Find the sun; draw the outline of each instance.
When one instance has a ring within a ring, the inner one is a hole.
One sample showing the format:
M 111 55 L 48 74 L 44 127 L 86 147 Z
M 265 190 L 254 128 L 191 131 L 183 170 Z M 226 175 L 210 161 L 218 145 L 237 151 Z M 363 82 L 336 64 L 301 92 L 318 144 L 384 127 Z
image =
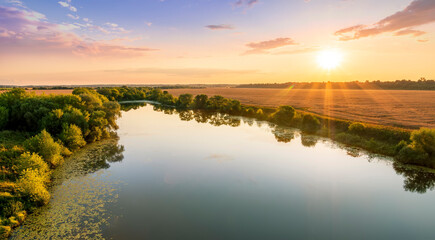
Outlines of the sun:
M 322 51 L 318 53 L 317 60 L 319 66 L 327 70 L 331 70 L 337 68 L 341 63 L 343 59 L 343 55 L 340 50 L 336 49 L 328 49 Z

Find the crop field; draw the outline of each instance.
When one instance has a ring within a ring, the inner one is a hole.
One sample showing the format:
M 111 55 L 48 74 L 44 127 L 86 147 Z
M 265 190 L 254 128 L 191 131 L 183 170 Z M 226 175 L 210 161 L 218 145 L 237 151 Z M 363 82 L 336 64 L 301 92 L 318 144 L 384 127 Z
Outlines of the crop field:
M 228 88 L 206 88 L 204 89 L 169 89 L 168 91 L 177 96 L 184 93 L 213 95 L 221 95 L 225 97 L 239 100 L 242 104 L 270 107 L 274 107 L 282 105 L 290 105 L 296 108 L 302 108 L 308 111 L 337 118 L 366 122 L 378 124 L 411 128 L 428 127 L 435 128 L 435 91 L 388 90 L 347 90 L 335 89 L 331 90 L 315 89 L 264 89 L 258 88 L 254 89 Z
M 63 94 L 71 94 L 73 90 L 71 89 L 56 89 L 54 90 L 25 90 L 28 92 L 32 92 L 38 95 L 46 94 L 47 95 L 52 94 L 56 95 Z M 5 92 L 5 90 L 0 90 L 0 93 Z
M 37 95 L 46 94 L 46 95 L 53 94 L 57 95 L 60 94 L 71 94 L 73 90 L 71 89 L 61 89 L 57 90 L 58 89 L 54 90 L 26 90 L 29 92 L 33 92 L 37 94 Z

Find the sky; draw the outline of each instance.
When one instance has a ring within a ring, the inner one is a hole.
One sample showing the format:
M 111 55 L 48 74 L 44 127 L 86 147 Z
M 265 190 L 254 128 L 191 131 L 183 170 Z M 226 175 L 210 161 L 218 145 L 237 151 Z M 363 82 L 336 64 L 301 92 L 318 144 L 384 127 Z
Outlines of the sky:
M 389 81 L 401 79 L 417 80 L 422 77 L 435 80 L 435 0 L 200 0 L 0 0 L 0 85 L 139 84 L 210 84 L 327 81 L 357 81 L 374 80 Z

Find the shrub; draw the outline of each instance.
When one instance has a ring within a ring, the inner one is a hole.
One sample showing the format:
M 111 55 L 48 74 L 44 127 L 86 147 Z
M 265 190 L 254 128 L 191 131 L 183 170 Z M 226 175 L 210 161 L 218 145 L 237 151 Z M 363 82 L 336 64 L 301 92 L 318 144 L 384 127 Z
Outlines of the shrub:
M 363 134 L 366 128 L 366 126 L 364 124 L 360 123 L 351 123 L 353 124 L 349 125 L 348 129 L 351 133 L 360 135 Z
M 18 172 L 18 174 L 22 174 L 26 169 L 29 169 L 38 171 L 40 176 L 45 178 L 43 179 L 48 180 L 49 167 L 47 164 L 38 154 L 26 152 L 16 159 L 16 163 L 12 169 Z
M 36 170 L 28 169 L 23 171 L 17 183 L 19 187 L 21 193 L 30 200 L 30 201 L 40 205 L 44 205 L 47 204 L 50 198 L 50 195 L 46 188 L 45 183 L 45 179 L 38 174 L 40 173 Z
M 48 163 L 53 167 L 54 167 L 62 163 L 63 159 L 61 155 L 62 151 L 62 147 L 59 143 L 55 142 L 51 135 L 47 131 L 43 130 L 41 133 L 25 141 L 24 144 L 25 148 L 29 151 L 37 153 Z
M 289 106 L 280 106 L 276 112 L 272 114 L 272 121 L 273 121 L 279 124 L 286 125 L 290 125 L 295 115 L 295 110 L 293 107 Z
M 396 151 L 398 151 L 396 158 L 398 161 L 407 164 L 413 164 L 425 166 L 430 167 L 435 167 L 435 129 L 422 128 L 422 129 L 412 132 L 411 137 L 411 144 L 401 141 L 396 147 Z
M 86 145 L 86 141 L 84 140 L 82 132 L 80 128 L 73 124 L 68 125 L 70 126 L 65 126 L 62 131 L 59 137 L 68 148 L 73 151 L 78 149 Z
M 429 155 L 421 148 L 419 148 L 411 144 L 404 147 L 400 150 L 396 157 L 397 160 L 402 163 L 407 164 L 415 164 L 424 166 L 428 166 Z
M 256 113 L 254 109 L 255 108 L 249 107 L 246 109 L 245 110 L 245 115 L 249 117 L 251 117 L 255 116 L 255 112 Z
M 0 226 L 0 238 L 2 238 L 7 239 L 9 236 L 11 232 L 11 227 L 9 226 Z
M 403 140 L 399 142 L 395 147 L 395 152 L 397 155 L 400 151 L 401 150 L 409 144 L 405 141 Z
M 309 133 L 314 133 L 318 131 L 321 127 L 320 121 L 314 116 L 310 114 L 306 114 L 303 116 L 302 123 L 302 130 Z
M 415 146 L 421 147 L 425 152 L 432 156 L 435 154 L 435 129 L 422 128 L 420 130 L 412 132 L 411 136 L 411 140 Z
M 178 98 L 177 104 L 176 102 L 177 107 L 182 108 L 188 108 L 193 102 L 193 95 L 191 94 L 181 94 Z

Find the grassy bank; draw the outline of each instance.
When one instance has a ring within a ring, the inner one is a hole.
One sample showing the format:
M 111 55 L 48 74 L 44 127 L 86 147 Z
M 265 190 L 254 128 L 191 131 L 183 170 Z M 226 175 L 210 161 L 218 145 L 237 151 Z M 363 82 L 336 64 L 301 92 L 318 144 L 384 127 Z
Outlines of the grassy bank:
M 242 105 L 239 101 L 218 96 L 209 97 L 203 94 L 194 96 L 190 94 L 181 94 L 178 98 L 161 89 L 147 88 L 116 87 L 118 88 L 101 88 L 96 90 L 111 100 L 121 101 L 136 100 L 149 100 L 154 101 L 181 109 L 197 109 L 218 112 L 255 118 L 261 120 L 266 120 L 279 125 L 298 128 L 307 133 L 328 137 L 334 140 L 348 145 L 362 148 L 371 152 L 391 156 L 401 163 L 418 165 L 435 169 L 435 130 L 423 128 L 419 130 L 413 130 L 395 127 L 385 126 L 339 119 L 306 112 L 302 110 L 297 110 L 290 106 L 282 106 L 278 108 L 267 108 L 255 106 Z
M 50 196 L 48 189 L 54 169 L 63 163 L 64 159 L 87 144 L 109 137 L 111 131 L 117 128 L 116 119 L 120 114 L 120 105 L 116 102 L 110 101 L 105 97 L 90 89 L 75 89 L 72 95 L 39 95 L 31 94 L 17 88 L 0 94 L 0 222 L 0 238 L 7 238 L 13 229 L 23 223 L 28 213 L 49 202 Z

